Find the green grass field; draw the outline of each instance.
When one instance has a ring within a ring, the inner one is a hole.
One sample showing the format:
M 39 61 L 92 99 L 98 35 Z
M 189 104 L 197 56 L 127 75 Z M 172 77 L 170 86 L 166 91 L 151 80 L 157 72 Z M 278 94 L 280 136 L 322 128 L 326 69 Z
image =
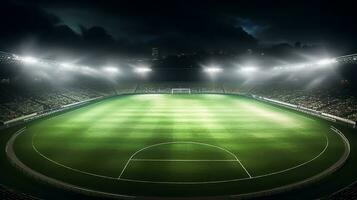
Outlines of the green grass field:
M 135 196 L 197 196 L 236 195 L 265 190 L 288 185 L 310 178 L 332 166 L 344 153 L 344 146 L 341 138 L 331 130 L 328 123 L 299 113 L 240 96 L 206 94 L 208 95 L 131 95 L 112 98 L 53 117 L 37 121 L 29 125 L 24 132 L 15 139 L 14 148 L 17 157 L 30 168 L 47 176 L 73 185 L 98 191 Z

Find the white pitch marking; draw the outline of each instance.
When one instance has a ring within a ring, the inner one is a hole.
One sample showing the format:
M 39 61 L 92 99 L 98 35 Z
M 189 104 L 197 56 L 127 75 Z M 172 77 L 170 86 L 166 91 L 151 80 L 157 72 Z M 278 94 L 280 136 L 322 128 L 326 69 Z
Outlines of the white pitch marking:
M 270 173 L 251 177 L 242 178 L 226 180 L 211 181 L 191 182 L 179 182 L 159 181 L 152 181 L 140 180 L 132 179 L 120 178 L 120 179 L 113 177 L 95 174 L 72 168 L 64 165 L 53 160 L 48 158 L 38 151 L 32 141 L 32 146 L 35 151 L 41 156 L 53 163 L 60 166 L 70 170 L 84 174 L 102 178 L 118 180 L 133 182 L 149 183 L 156 184 L 205 184 L 224 183 L 237 181 L 241 181 L 243 180 L 260 178 L 272 175 L 283 173 L 287 171 L 289 171 L 307 164 L 311 162 L 321 156 L 326 150 L 328 146 L 328 138 L 325 134 L 326 144 L 326 145 L 322 151 L 316 156 L 310 160 L 307 161 L 293 167 L 283 170 Z
M 313 161 L 319 157 L 325 152 L 329 145 L 329 141 L 327 135 L 325 135 L 326 143 L 325 147 L 324 148 L 318 155 L 313 158 L 312 159 L 300 164 L 293 167 L 288 168 L 280 171 L 270 173 L 262 175 L 254 176 L 254 178 L 258 178 L 267 176 L 276 174 L 281 173 L 292 170 L 307 164 Z
M 282 170 L 275 172 L 270 173 L 256 176 L 251 177 L 234 179 L 228 180 L 208 181 L 198 181 L 184 182 L 156 181 L 139 180 L 135 179 L 131 179 L 121 178 L 120 180 L 132 182 L 146 183 L 163 184 L 207 184 L 220 183 L 224 183 L 243 180 L 260 178 L 268 176 L 282 173 L 298 168 L 311 162 L 318 158 L 325 152 L 329 145 L 329 141 L 327 135 L 325 135 L 326 143 L 326 144 L 323 150 L 316 156 L 310 160 L 307 161 L 295 166 Z
M 176 141 L 178 142 L 167 142 L 154 144 L 143 148 L 133 153 L 126 163 L 118 178 L 119 181 L 125 170 L 130 162 L 134 157 L 136 155 L 142 151 L 157 146 L 169 144 L 195 144 L 208 146 L 212 147 L 217 148 L 226 152 L 234 157 L 236 161 L 237 161 L 247 174 L 250 177 L 248 178 L 252 178 L 251 174 L 250 174 L 237 157 L 237 156 L 228 150 L 221 147 L 210 144 L 197 142 L 184 141 L 180 142 Z
M 238 161 L 234 159 L 228 160 L 221 159 L 215 160 L 199 159 L 131 159 L 131 161 L 148 162 L 234 162 Z
M 82 173 L 88 175 L 94 176 L 102 178 L 113 179 L 117 179 L 114 177 L 107 176 L 95 174 L 93 173 L 87 172 L 80 170 L 72 168 L 57 162 L 47 157 L 39 151 L 38 150 L 35 146 L 34 143 L 34 139 L 37 134 L 38 133 L 35 133 L 32 138 L 32 146 L 36 153 L 37 153 L 44 158 L 49 161 L 55 164 L 60 166 L 71 170 L 77 172 Z

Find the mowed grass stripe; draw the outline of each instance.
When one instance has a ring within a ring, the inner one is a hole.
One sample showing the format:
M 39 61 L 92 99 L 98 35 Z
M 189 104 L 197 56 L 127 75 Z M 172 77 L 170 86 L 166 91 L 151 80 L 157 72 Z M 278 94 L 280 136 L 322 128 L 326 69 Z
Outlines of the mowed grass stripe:
M 128 165 L 122 178 L 131 179 L 161 181 L 208 181 L 246 178 L 247 174 L 238 162 L 230 162 L 231 158 L 223 155 L 219 156 L 219 151 L 203 151 L 196 147 L 180 146 L 172 146 L 154 151 L 143 151 L 129 161 L 130 157 L 137 151 L 151 145 L 168 142 L 198 142 L 218 146 L 228 150 L 236 156 L 253 177 L 271 173 L 295 166 L 312 158 L 319 153 L 324 146 L 325 142 L 324 138 L 329 129 L 326 125 L 291 111 L 283 110 L 279 108 L 242 97 L 219 95 L 134 95 L 110 99 L 36 123 L 27 130 L 28 134 L 37 134 L 35 144 L 42 153 L 55 161 L 70 167 L 92 173 L 113 177 L 118 177 L 126 164 Z M 203 160 L 195 162 L 189 160 Z M 51 173 L 62 173 L 57 171 Z M 173 160 L 167 162 L 163 160 Z

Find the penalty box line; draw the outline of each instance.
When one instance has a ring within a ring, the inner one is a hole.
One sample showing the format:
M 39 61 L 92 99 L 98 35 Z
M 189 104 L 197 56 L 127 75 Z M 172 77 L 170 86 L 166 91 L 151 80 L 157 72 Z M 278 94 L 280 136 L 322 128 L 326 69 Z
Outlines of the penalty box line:
M 234 161 L 238 162 L 239 164 L 250 178 L 252 178 L 251 174 L 248 171 L 241 162 L 235 154 L 226 149 L 215 145 L 204 143 L 196 142 L 185 141 L 181 142 L 167 142 L 159 143 L 147 146 L 143 148 L 138 150 L 132 154 L 125 164 L 124 167 L 121 172 L 117 179 L 120 180 L 126 169 L 131 161 L 135 161 L 134 157 L 139 153 L 147 149 L 158 146 L 168 144 L 195 144 L 213 147 L 224 151 L 231 155 L 235 158 Z M 185 161 L 188 162 L 194 162 L 191 160 L 189 161 Z M 233 160 L 231 161 L 228 162 L 233 162 Z M 227 162 L 226 159 L 225 162 Z M 173 162 L 172 160 L 171 162 Z
M 131 161 L 144 162 L 237 162 L 237 160 L 235 159 L 211 159 L 213 160 L 205 159 L 131 159 Z
M 121 173 L 117 179 L 118 180 L 120 180 L 129 163 L 132 162 L 237 162 L 241 165 L 245 172 L 248 174 L 250 180 L 252 177 L 246 169 L 241 163 L 239 160 L 235 159 L 196 159 L 141 159 L 129 158 L 129 159 L 125 165 Z

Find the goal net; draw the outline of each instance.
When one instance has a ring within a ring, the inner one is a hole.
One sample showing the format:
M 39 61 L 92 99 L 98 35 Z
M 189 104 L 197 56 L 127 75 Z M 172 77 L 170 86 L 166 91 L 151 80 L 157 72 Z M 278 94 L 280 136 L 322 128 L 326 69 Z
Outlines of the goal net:
M 171 90 L 171 94 L 191 94 L 191 89 L 189 88 L 172 88 Z

